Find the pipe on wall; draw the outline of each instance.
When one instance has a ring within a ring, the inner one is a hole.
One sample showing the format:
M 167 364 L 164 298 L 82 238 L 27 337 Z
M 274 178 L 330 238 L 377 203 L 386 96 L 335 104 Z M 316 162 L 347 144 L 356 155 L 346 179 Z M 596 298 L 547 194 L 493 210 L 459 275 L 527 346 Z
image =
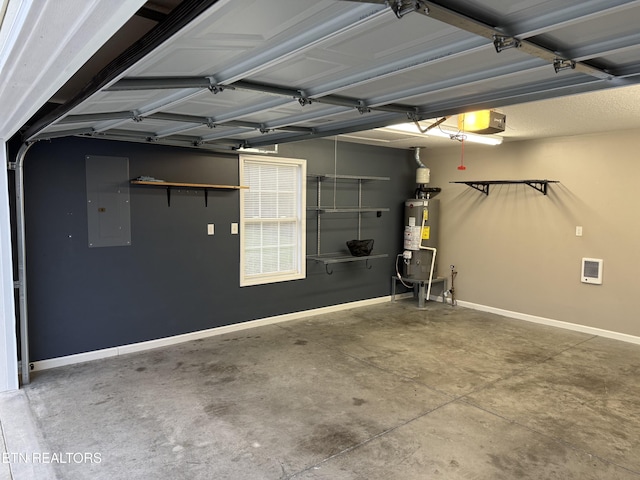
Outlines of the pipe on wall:
M 424 250 L 428 250 L 432 251 L 432 256 L 431 261 L 429 278 L 428 283 L 428 287 L 426 297 L 427 300 L 430 300 L 430 295 L 433 277 L 436 256 L 437 252 L 437 248 L 422 245 L 423 232 L 425 227 L 426 219 L 423 214 L 423 218 L 420 233 L 420 240 L 419 249 Z
M 420 158 L 420 147 L 415 147 L 415 152 L 414 154 L 416 163 L 418 164 L 419 168 L 426 168 L 426 167 L 423 163 Z

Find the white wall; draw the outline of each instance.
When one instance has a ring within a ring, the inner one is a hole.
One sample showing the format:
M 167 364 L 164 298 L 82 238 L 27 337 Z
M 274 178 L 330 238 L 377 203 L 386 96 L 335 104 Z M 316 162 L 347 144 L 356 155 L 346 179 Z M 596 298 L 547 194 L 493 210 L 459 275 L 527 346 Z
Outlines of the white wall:
M 431 168 L 431 185 L 441 187 L 440 273 L 447 274 L 448 266 L 453 263 L 457 269 L 456 292 L 458 299 L 478 304 L 636 336 L 640 336 L 640 320 L 637 315 L 638 274 L 640 267 L 638 191 L 640 176 L 640 162 L 637 157 L 637 140 L 640 130 L 508 143 L 495 147 L 465 145 L 465 171 L 456 170 L 460 160 L 460 147 L 425 150 L 422 155 L 423 162 Z M 448 183 L 463 180 L 499 180 L 503 179 L 548 179 L 562 182 L 550 185 L 547 197 L 525 185 L 492 186 L 489 197 L 464 185 Z M 581 257 L 604 258 L 604 284 L 599 286 L 580 283 Z M 579 225 L 583 227 L 583 237 L 576 237 L 574 228 Z

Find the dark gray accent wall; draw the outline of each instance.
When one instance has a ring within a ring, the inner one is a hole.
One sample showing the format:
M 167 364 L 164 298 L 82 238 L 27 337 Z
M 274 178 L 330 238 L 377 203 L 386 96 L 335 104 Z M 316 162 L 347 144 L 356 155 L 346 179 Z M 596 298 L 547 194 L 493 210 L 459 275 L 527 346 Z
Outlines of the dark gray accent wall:
M 391 181 L 368 183 L 363 194 L 363 203 L 391 208 L 379 218 L 375 213 L 363 215 L 362 238 L 375 238 L 374 252 L 388 253 L 390 257 L 371 261 L 369 271 L 362 262 L 335 265 L 330 276 L 322 265 L 307 261 L 307 279 L 260 286 L 239 287 L 239 237 L 230 233 L 230 223 L 239 221 L 239 191 L 209 191 L 208 208 L 204 204 L 203 190 L 173 190 L 168 208 L 165 188 L 130 186 L 131 246 L 88 248 L 85 156 L 90 155 L 128 157 L 131 178 L 146 174 L 169 181 L 236 185 L 238 181 L 238 156 L 161 146 L 88 139 L 62 139 L 36 144 L 27 155 L 25 169 L 29 330 L 32 361 L 36 361 L 175 335 L 277 315 L 388 295 L 397 253 L 401 252 L 403 203 L 413 193 L 415 164 L 409 151 L 352 144 L 318 140 L 280 146 L 279 156 L 307 159 L 307 172 L 391 177 Z M 323 221 L 322 244 L 325 251 L 339 249 L 357 234 L 357 215 L 341 214 Z M 316 219 L 314 212 L 307 212 L 307 253 L 316 253 Z M 315 182 L 308 180 L 308 204 L 315 203 Z M 357 192 L 343 186 L 343 200 L 357 199 Z M 207 236 L 207 223 L 215 223 L 215 235 Z

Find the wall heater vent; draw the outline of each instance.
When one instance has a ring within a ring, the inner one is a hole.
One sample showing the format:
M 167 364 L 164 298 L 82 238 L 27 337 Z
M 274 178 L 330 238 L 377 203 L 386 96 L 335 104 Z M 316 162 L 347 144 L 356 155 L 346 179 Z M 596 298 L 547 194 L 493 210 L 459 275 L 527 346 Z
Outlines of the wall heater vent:
M 602 284 L 602 275 L 603 261 L 602 259 L 586 258 L 582 258 L 581 279 L 582 283 L 597 284 Z

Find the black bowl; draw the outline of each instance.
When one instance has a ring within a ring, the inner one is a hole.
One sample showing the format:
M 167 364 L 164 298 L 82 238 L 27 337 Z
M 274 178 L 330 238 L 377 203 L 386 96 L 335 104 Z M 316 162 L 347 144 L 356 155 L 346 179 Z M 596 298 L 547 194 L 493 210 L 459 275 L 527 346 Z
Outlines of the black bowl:
M 359 257 L 364 256 L 368 256 L 371 252 L 373 247 L 374 241 L 373 239 L 366 239 L 364 240 L 351 240 L 346 242 L 346 244 L 351 254 L 351 255 Z

